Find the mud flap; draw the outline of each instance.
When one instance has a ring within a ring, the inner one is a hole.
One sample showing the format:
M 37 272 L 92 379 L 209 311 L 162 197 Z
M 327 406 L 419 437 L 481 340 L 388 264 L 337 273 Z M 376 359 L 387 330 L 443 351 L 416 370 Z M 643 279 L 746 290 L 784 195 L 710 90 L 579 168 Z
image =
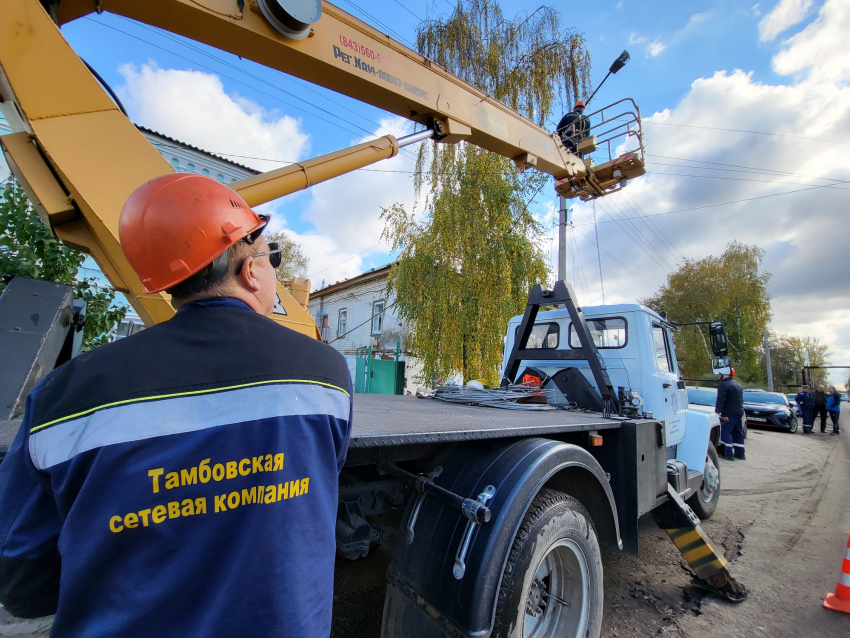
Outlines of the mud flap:
M 667 532 L 695 575 L 694 586 L 732 602 L 740 602 L 747 598 L 747 588 L 733 579 L 727 568 L 727 562 L 723 554 L 713 543 L 701 527 L 699 519 L 673 488 L 668 484 L 667 490 L 668 500 L 663 504 L 652 511 L 653 517 L 658 525 Z

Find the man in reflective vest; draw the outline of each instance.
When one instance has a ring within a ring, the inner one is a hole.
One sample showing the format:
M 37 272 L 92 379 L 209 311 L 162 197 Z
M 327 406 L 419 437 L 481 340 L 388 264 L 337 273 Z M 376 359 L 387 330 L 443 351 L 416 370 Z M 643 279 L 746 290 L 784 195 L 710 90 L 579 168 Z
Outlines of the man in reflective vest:
M 211 178 L 190 174 L 169 174 L 140 186 L 123 208 L 119 224 L 122 248 L 148 293 L 167 290 L 179 312 L 171 319 L 125 339 L 83 354 L 51 372 L 28 396 L 23 425 L 0 468 L 0 601 L 13 616 L 36 617 L 55 613 L 53 636 L 244 636 L 327 637 L 330 631 L 339 471 L 344 463 L 351 426 L 351 381 L 344 357 L 328 346 L 269 320 L 276 299 L 274 266 L 280 263 L 278 248 L 267 244 L 261 234 L 269 218 L 257 215 L 235 192 Z

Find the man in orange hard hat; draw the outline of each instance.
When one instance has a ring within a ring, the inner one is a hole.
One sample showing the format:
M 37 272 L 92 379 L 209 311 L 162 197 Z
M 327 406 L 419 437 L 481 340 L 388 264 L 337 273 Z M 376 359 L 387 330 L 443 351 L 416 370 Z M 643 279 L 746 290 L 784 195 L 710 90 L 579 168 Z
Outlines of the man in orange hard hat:
M 556 130 L 564 145 L 570 152 L 576 153 L 578 143 L 582 140 L 586 138 L 590 129 L 590 123 L 589 118 L 583 115 L 585 108 L 585 102 L 579 99 L 575 104 L 574 109 L 563 117 L 559 123 Z
M 168 290 L 178 311 L 173 318 L 123 340 L 87 352 L 54 370 L 28 396 L 23 426 L 0 468 L 0 601 L 14 616 L 33 617 L 56 613 L 52 635 L 97 637 L 118 636 L 228 636 L 326 638 L 330 632 L 339 472 L 345 460 L 351 424 L 351 381 L 344 357 L 326 345 L 279 325 L 267 317 L 275 305 L 275 265 L 280 263 L 279 250 L 261 237 L 269 218 L 256 214 L 235 192 L 211 178 L 193 174 L 169 174 L 140 186 L 122 209 L 119 227 L 122 248 L 148 294 Z

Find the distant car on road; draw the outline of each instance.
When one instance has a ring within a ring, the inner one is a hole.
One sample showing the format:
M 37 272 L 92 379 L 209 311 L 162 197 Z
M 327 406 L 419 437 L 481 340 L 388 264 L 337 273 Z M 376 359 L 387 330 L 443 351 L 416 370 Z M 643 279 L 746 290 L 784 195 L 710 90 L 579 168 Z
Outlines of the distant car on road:
M 797 432 L 798 422 L 796 411 L 786 395 L 779 393 L 773 393 L 760 390 L 744 390 L 743 399 L 747 425 L 774 427 L 785 430 L 792 434 Z

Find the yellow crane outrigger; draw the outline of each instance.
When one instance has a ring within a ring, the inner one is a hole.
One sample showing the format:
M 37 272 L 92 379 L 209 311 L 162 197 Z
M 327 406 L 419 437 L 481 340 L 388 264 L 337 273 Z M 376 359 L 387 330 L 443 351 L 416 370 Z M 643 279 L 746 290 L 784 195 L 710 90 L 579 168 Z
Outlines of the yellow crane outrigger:
M 447 144 L 463 140 L 514 160 L 521 169 L 532 167 L 552 175 L 562 196 L 590 199 L 621 188 L 625 181 L 644 173 L 642 149 L 597 166 L 567 151 L 558 138 L 454 75 L 324 0 L 317 0 L 109 0 L 4 0 L 0 23 L 0 108 L 15 132 L 0 139 L 12 171 L 44 221 L 63 242 L 91 254 L 113 286 L 123 292 L 146 324 L 164 321 L 174 314 L 167 294 L 147 294 L 124 257 L 118 240 L 118 218 L 124 201 L 139 184 L 174 170 L 122 113 L 60 33 L 59 26 L 102 9 L 196 40 L 360 100 L 428 127 L 425 131 L 398 140 L 390 135 L 230 184 L 253 207 L 396 155 L 400 146 L 433 137 Z M 289 290 L 278 284 L 279 303 L 273 318 L 287 327 L 318 338 L 317 326 L 306 311 L 310 282 L 295 280 Z M 580 150 L 588 152 L 596 146 L 590 138 Z

